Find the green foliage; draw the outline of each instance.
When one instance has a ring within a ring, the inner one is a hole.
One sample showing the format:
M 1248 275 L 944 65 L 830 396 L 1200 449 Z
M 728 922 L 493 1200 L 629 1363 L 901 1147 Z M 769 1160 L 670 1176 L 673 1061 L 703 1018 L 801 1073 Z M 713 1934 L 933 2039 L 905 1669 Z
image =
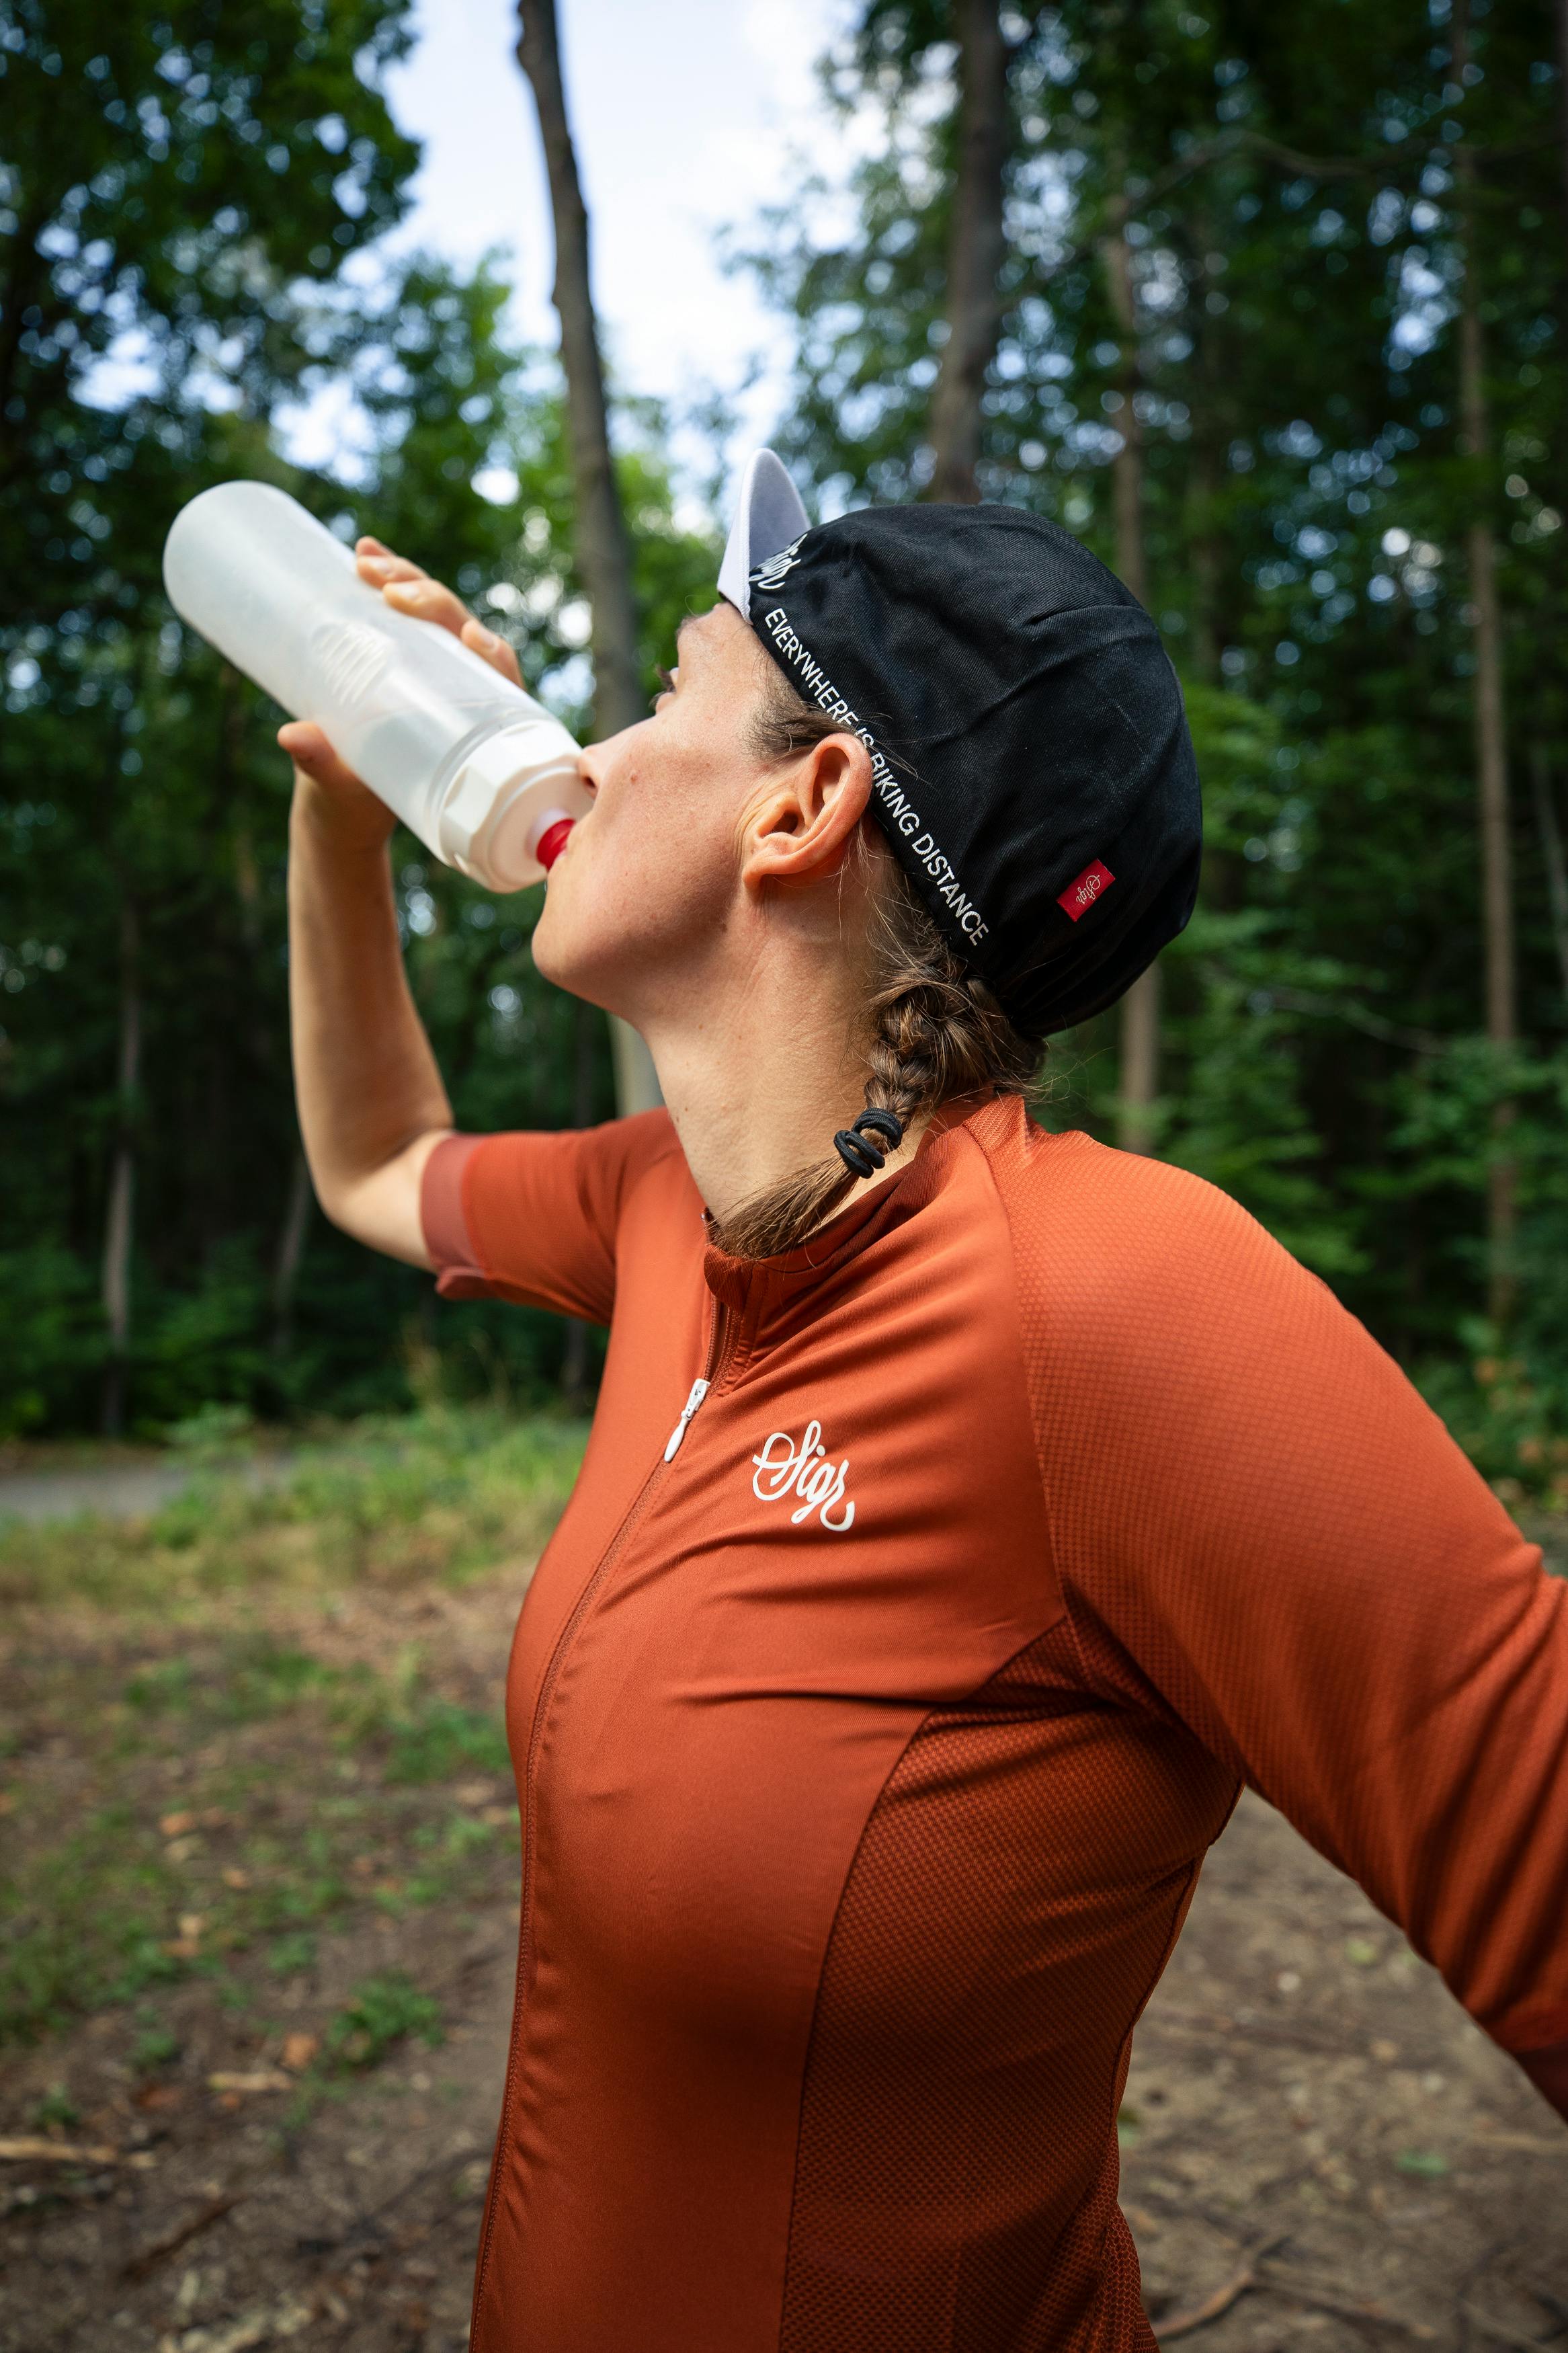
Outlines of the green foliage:
M 133 2073 L 140 2076 L 153 2075 L 178 2056 L 181 2046 L 177 2036 L 166 2027 L 153 2025 L 146 2028 L 137 2036 L 128 2053 L 128 2062 Z
M 1163 1076 L 1154 1148 L 1226 1187 L 1325 1276 L 1401 1356 L 1464 1391 L 1477 1351 L 1466 1335 L 1486 1288 L 1482 1240 L 1494 1105 L 1516 1106 L 1505 1145 L 1519 1172 L 1518 1317 L 1481 1357 L 1520 1362 L 1522 1422 L 1484 1385 L 1459 1419 L 1492 1474 L 1550 1483 L 1521 1457 L 1568 1402 L 1568 1222 L 1558 1170 L 1568 1085 L 1568 1002 L 1534 804 L 1537 768 L 1561 808 L 1568 742 L 1563 657 L 1565 470 L 1560 50 L 1546 0 L 1470 9 L 1472 71 L 1455 79 L 1447 8 L 1245 5 L 1245 0 L 1063 0 L 1010 9 L 1004 328 L 982 401 L 983 493 L 1051 516 L 1117 561 L 1114 463 L 1131 422 L 1142 450 L 1150 600 L 1185 684 L 1205 792 L 1207 848 L 1200 915 L 1163 962 Z M 918 496 L 930 473 L 926 416 L 942 348 L 950 199 L 957 154 L 952 7 L 944 0 L 865 0 L 823 72 L 827 102 L 855 119 L 854 163 L 765 221 L 747 262 L 797 337 L 792 399 L 781 442 L 828 511 L 863 500 Z M 1494 526 L 1505 628 L 1522 1046 L 1502 1056 L 1478 1038 L 1483 1023 L 1469 529 L 1479 515 Z M 1109 1018 L 1059 1046 L 1046 1117 L 1114 1132 L 1117 1030 Z M 1468 448 L 1458 419 L 1457 311 L 1465 271 L 1479 284 L 1490 446 Z M 1137 300 L 1133 334 L 1118 323 L 1105 259 L 1124 230 Z M 1456 155 L 1476 156 L 1476 200 L 1468 207 Z
M 574 718 L 589 702 L 557 374 L 501 332 L 506 285 L 490 263 L 466 273 L 376 247 L 399 216 L 419 151 L 393 128 L 379 83 L 409 42 L 407 0 L 359 0 L 324 12 L 306 0 L 193 0 L 114 25 L 84 0 L 0 0 L 0 1176 L 8 1205 L 0 1310 L 13 1341 L 0 1365 L 0 1437 L 94 1425 L 109 1354 L 99 1295 L 110 1161 L 123 1145 L 135 1166 L 129 1407 L 132 1425 L 153 1432 L 212 1409 L 279 1417 L 406 1409 L 437 1379 L 443 1395 L 536 1404 L 554 1391 L 564 1339 L 559 1318 L 478 1303 L 435 1311 L 427 1278 L 369 1256 L 310 1215 L 297 1266 L 286 1248 L 298 1148 L 289 1079 L 283 883 L 289 771 L 273 741 L 279 712 L 176 624 L 161 592 L 161 544 L 178 506 L 209 482 L 242 473 L 279 481 L 347 535 L 367 528 L 428 565 L 517 636 L 528 676 Z M 395 852 L 414 984 L 462 1121 L 475 1126 L 560 1125 L 581 1113 L 576 1009 L 537 979 L 528 951 L 538 893 L 496 901 L 403 839 Z M 629 408 L 622 463 L 653 664 L 714 566 L 711 542 L 677 526 L 658 411 Z M 340 475 L 306 473 L 283 455 L 289 406 L 324 392 L 351 404 L 364 440 Z M 598 1022 L 587 1033 L 589 1110 L 614 1108 L 607 1041 Z M 142 1040 L 135 1087 L 122 1102 L 118 1071 L 128 1028 Z
M 1117 553 L 1113 464 L 1131 410 L 1142 452 L 1151 601 L 1186 686 L 1207 797 L 1209 847 L 1199 919 L 1166 960 L 1159 1150 L 1234 1190 L 1415 1366 L 1469 1381 L 1494 1105 L 1512 1103 L 1520 1311 L 1503 1345 L 1547 1419 L 1568 1385 L 1568 1205 L 1557 1170 L 1568 1077 L 1568 1007 L 1534 796 L 1565 799 L 1563 215 L 1556 28 L 1547 0 L 1470 9 L 1475 75 L 1455 82 L 1447 11 L 1352 0 L 1257 8 L 1241 0 L 1033 0 L 1010 10 L 1003 335 L 983 396 L 982 486 Z M 592 690 L 558 374 L 506 341 L 503 272 L 385 251 L 418 152 L 391 125 L 379 80 L 409 41 L 407 0 L 362 0 L 325 13 L 301 0 L 192 0 L 113 27 L 84 0 L 0 0 L 0 1174 L 9 1214 L 0 1264 L 0 1437 L 91 1427 L 107 1391 L 100 1271 L 115 1153 L 135 1166 L 129 1414 L 144 1431 L 467 1404 L 531 1409 L 554 1393 L 563 1356 L 559 1319 L 487 1302 L 436 1308 L 426 1278 L 358 1250 L 310 1214 L 298 1262 L 288 1250 L 298 1147 L 289 1092 L 283 893 L 287 777 L 265 701 L 179 628 L 162 596 L 158 555 L 171 515 L 195 489 L 239 472 L 284 483 L 344 535 L 369 527 L 447 578 L 516 645 L 529 683 L 580 724 Z M 809 174 L 740 255 L 796 334 L 790 407 L 775 436 L 821 510 L 921 492 L 927 411 L 942 351 L 956 125 L 952 0 L 866 0 L 822 69 L 825 116 L 855 128 L 843 175 Z M 613 1101 L 605 1036 L 532 970 L 533 898 L 491 899 L 403 838 L 395 845 L 399 911 L 416 997 L 464 1126 L 557 1125 Z M 1505 627 L 1522 1041 L 1509 1057 L 1484 1047 L 1474 768 L 1470 524 L 1492 523 Z M 623 396 L 616 422 L 650 685 L 683 612 L 710 594 L 717 543 L 676 498 L 665 412 Z M 487 1557 L 510 1515 L 494 1489 L 459 1539 L 430 1465 L 405 1520 L 387 1460 L 333 1516 L 352 1554 Z M 1061 1047 L 1048 1116 L 1112 1131 L 1117 1029 L 1107 1018 Z M 1479 281 L 1491 444 L 1472 451 L 1458 430 L 1456 318 L 1464 271 Z M 333 472 L 288 459 L 289 407 L 331 387 L 360 437 Z M 143 1560 L 210 1583 L 226 1574 L 195 1502 L 145 1535 Z M 1104 260 L 1122 231 L 1138 297 L 1134 335 L 1119 325 Z M 281 1559 L 281 1526 L 227 1499 L 229 1540 Z M 1484 1459 L 1533 1477 L 1480 1409 Z M 70 1537 L 70 1575 L 91 1581 L 95 1537 Z M 118 1069 L 133 1029 L 141 1067 L 125 1098 Z
M 493 1713 L 463 1707 L 449 1700 L 434 1697 L 394 1725 L 386 1777 L 390 1781 L 418 1783 L 448 1779 L 464 1770 L 500 1774 L 510 1772 L 510 1761 L 503 1727 Z
M 402 1972 L 388 1972 L 362 1979 L 349 2003 L 330 2022 L 323 2040 L 331 2062 L 342 2070 L 363 2070 L 379 2063 L 395 2043 L 414 2036 L 434 2049 L 445 2039 L 438 2003 L 419 1990 Z
M 0 2042 L 34 2038 L 87 2008 L 132 2000 L 149 1987 L 179 1976 L 179 1964 L 165 1949 L 178 1886 L 155 1838 L 115 1802 L 86 1812 L 66 1838 L 10 1879 L 5 1905 L 7 1932 L 0 1950 Z
M 503 1561 L 529 1562 L 542 1546 L 572 1488 L 586 1436 L 584 1424 L 546 1419 L 520 1422 L 488 1407 L 373 1419 L 300 1451 L 268 1484 L 215 1471 L 197 1471 L 187 1492 L 142 1522 L 0 1523 L 0 1597 L 11 1603 L 78 1598 L 149 1612 L 164 1623 L 178 1610 L 238 1589 L 331 1593 L 363 1575 L 392 1587 L 431 1576 L 458 1584 Z M 259 1639 L 205 1672 L 184 1656 L 132 1672 L 123 1696 L 138 1714 L 212 1709 L 231 1713 L 300 1671 Z

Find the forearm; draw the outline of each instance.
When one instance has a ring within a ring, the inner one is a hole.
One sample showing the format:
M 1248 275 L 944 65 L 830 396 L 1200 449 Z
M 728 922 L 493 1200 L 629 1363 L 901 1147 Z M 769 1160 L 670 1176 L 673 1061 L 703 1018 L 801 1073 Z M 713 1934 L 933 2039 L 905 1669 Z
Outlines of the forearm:
M 328 1217 L 373 1246 L 417 1263 L 428 1263 L 417 1217 L 418 1180 L 430 1148 L 452 1123 L 449 1101 L 408 987 L 399 941 L 386 840 L 347 822 L 317 782 L 300 774 L 291 811 L 289 888 L 291 1038 L 300 1130 L 316 1192 Z

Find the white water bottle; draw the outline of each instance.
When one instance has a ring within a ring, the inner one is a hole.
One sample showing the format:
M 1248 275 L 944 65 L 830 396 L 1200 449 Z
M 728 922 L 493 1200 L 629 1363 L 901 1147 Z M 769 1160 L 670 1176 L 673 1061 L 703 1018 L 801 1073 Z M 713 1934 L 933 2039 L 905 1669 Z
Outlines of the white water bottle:
M 342 758 L 439 858 L 495 892 L 511 892 L 541 880 L 573 824 L 592 804 L 578 775 L 576 746 L 563 724 L 448 631 L 395 610 L 358 575 L 352 553 L 294 500 L 270 485 L 240 480 L 198 494 L 176 517 L 166 542 L 163 566 L 167 594 L 181 617 L 295 717 L 318 723 Z

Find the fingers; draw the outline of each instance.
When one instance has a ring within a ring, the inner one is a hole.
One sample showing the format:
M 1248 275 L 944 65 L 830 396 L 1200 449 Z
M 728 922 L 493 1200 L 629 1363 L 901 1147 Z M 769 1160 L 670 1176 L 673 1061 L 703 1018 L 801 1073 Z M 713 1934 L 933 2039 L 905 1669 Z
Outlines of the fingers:
M 385 549 L 380 542 L 363 536 L 355 544 L 356 567 L 363 580 L 380 590 L 393 607 L 460 635 L 468 616 L 467 608 L 450 589 L 428 577 L 417 565 Z
M 375 543 L 362 539 L 356 545 L 355 554 L 356 566 L 362 577 L 374 586 L 384 587 L 388 582 L 422 580 L 426 576 L 418 565 Z
M 381 585 L 386 602 L 396 609 L 445 628 L 460 637 L 470 617 L 467 607 L 450 589 L 425 575 L 415 573 L 390 577 Z
M 368 790 L 337 754 L 320 727 L 311 722 L 293 721 L 279 728 L 277 740 L 296 767 L 327 790 L 363 795 Z
M 523 683 L 517 654 L 510 643 L 471 617 L 459 631 L 462 641 L 509 681 L 521 687 Z
M 428 576 L 408 559 L 398 556 L 372 536 L 364 534 L 355 543 L 355 557 L 360 576 L 380 591 L 394 608 L 449 630 L 510 682 L 520 686 L 523 683 L 516 653 L 509 642 L 477 620 L 453 591 Z

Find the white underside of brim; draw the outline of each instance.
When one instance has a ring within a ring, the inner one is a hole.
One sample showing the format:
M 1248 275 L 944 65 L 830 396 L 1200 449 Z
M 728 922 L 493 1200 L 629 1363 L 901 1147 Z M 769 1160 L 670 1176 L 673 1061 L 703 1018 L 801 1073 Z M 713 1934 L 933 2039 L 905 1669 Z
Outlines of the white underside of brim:
M 750 620 L 750 575 L 761 565 L 787 547 L 809 528 L 809 520 L 795 487 L 777 454 L 765 448 L 753 451 L 743 470 L 735 515 L 718 577 L 718 592 Z

